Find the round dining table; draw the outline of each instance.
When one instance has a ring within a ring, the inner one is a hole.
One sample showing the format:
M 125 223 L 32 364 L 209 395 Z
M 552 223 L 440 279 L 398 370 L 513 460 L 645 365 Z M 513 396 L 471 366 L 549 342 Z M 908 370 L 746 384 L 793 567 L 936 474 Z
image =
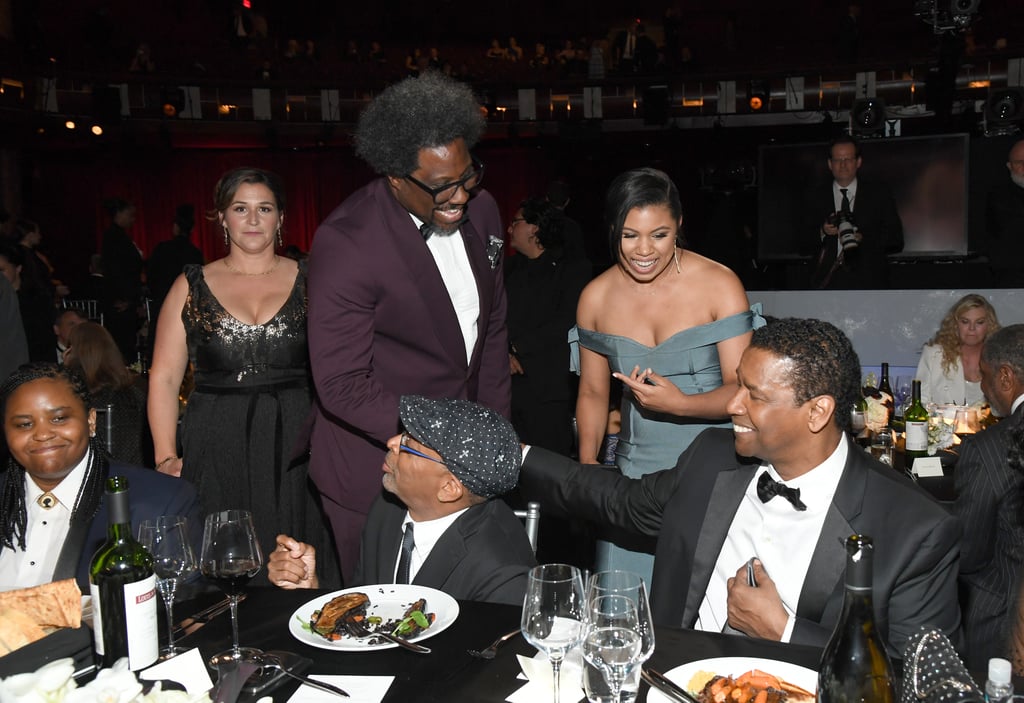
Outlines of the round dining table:
M 329 591 L 250 588 L 239 608 L 240 646 L 295 653 L 311 661 L 302 674 L 394 676 L 383 703 L 501 702 L 526 682 L 517 678 L 520 668 L 516 655 L 533 656 L 537 651 L 518 635 L 500 647 L 494 660 L 475 659 L 466 650 L 484 648 L 500 636 L 519 627 L 521 607 L 459 600 L 459 616 L 448 628 L 421 642 L 432 649 L 431 654 L 419 654 L 395 648 L 361 652 L 327 650 L 302 643 L 289 632 L 289 619 L 301 605 Z M 699 660 L 727 656 L 764 658 L 789 662 L 817 670 L 821 652 L 818 648 L 680 628 L 656 627 L 656 650 L 646 665 L 664 673 L 680 665 Z M 180 646 L 198 647 L 205 658 L 231 646 L 231 618 L 224 613 L 179 639 Z M 301 684 L 284 678 L 277 686 L 262 693 L 238 699 L 243 703 L 268 695 L 277 703 L 285 703 Z M 176 604 L 175 613 L 183 615 L 218 599 L 212 592 L 192 601 Z M 637 700 L 646 701 L 647 685 L 642 682 Z M 577 701 L 563 688 L 563 702 Z

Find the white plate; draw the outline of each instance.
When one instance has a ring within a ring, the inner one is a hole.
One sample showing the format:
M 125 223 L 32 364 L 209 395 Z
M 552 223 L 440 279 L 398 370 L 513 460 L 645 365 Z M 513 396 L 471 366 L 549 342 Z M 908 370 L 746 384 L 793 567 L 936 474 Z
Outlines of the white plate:
M 347 593 L 362 592 L 371 600 L 366 613 L 371 616 L 378 616 L 385 620 L 402 618 L 409 605 L 421 598 L 426 600 L 427 612 L 436 614 L 435 621 L 424 631 L 408 640 L 414 642 L 427 639 L 444 630 L 454 623 L 459 613 L 458 603 L 449 595 L 436 589 L 408 584 L 380 584 L 341 590 L 315 598 L 298 608 L 289 619 L 289 632 L 300 642 L 323 649 L 349 651 L 368 651 L 398 647 L 393 643 L 370 644 L 371 638 L 356 639 L 345 636 L 338 640 L 330 641 L 311 631 L 309 625 L 312 614 L 334 598 Z
M 801 666 L 776 660 L 744 657 L 721 657 L 691 662 L 665 672 L 665 676 L 673 682 L 685 689 L 694 675 L 699 671 L 711 672 L 717 675 L 726 675 L 735 677 L 754 669 L 758 669 L 812 692 L 816 692 L 817 682 L 817 672 Z M 648 693 L 647 702 L 652 703 L 673 703 L 675 702 L 653 687 Z

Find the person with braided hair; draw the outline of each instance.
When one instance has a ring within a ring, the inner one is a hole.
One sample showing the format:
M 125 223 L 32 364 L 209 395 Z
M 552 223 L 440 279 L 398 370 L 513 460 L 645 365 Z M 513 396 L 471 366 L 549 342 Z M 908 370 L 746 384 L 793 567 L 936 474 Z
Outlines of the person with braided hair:
M 191 484 L 151 470 L 111 461 L 96 436 L 96 416 L 85 381 L 72 370 L 50 362 L 21 365 L 0 387 L 0 405 L 10 457 L 5 473 L 0 478 L 0 591 L 29 587 L 76 576 L 79 588 L 88 593 L 88 569 L 91 558 L 105 540 L 108 518 L 104 493 L 105 479 L 113 474 L 127 477 L 130 486 L 132 525 L 164 515 L 183 515 L 189 520 L 193 545 L 198 551 L 201 541 L 202 518 L 196 493 Z

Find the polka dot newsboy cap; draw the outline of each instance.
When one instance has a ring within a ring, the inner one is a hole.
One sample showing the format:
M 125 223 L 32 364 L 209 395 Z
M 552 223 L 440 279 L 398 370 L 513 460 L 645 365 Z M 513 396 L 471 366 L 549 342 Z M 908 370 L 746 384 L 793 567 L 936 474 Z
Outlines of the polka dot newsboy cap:
M 517 484 L 522 455 L 519 439 L 509 421 L 493 410 L 473 402 L 453 399 L 430 399 L 420 396 L 401 396 L 400 401 L 400 419 L 407 432 L 418 441 L 438 453 L 451 473 L 458 477 L 467 489 L 480 497 L 490 498 L 510 492 Z

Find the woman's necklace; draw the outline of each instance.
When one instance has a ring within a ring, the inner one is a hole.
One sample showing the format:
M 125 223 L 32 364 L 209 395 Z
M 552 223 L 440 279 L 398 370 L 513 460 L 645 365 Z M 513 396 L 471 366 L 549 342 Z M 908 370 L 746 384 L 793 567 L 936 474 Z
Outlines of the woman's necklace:
M 238 274 L 248 276 L 257 276 L 270 274 L 276 270 L 280 262 L 280 257 L 275 254 L 274 257 L 274 262 L 271 267 L 263 271 L 251 273 L 239 270 L 230 264 L 227 258 L 222 259 L 226 267 L 231 271 Z

